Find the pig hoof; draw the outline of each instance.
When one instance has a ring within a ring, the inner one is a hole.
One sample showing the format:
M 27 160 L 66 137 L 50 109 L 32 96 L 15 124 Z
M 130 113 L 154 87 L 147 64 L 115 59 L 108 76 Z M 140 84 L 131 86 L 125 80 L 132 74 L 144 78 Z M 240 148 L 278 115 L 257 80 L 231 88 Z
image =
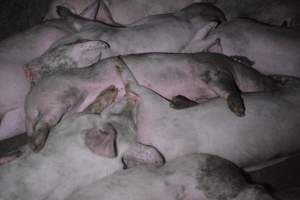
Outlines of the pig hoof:
M 184 96 L 180 95 L 176 95 L 178 96 L 173 97 L 171 101 L 170 102 L 170 107 L 174 109 L 182 109 L 190 107 L 197 105 L 198 105 L 198 103 L 189 99 Z
M 245 108 L 244 103 L 240 95 L 238 94 L 230 94 L 227 99 L 227 102 L 228 106 L 232 112 L 236 114 L 237 116 L 241 117 L 245 116 Z
M 30 140 L 29 144 L 31 149 L 32 149 L 33 152 L 37 153 L 41 151 L 45 145 L 46 141 L 48 137 L 48 133 L 39 133 L 41 134 L 36 134 L 31 137 Z

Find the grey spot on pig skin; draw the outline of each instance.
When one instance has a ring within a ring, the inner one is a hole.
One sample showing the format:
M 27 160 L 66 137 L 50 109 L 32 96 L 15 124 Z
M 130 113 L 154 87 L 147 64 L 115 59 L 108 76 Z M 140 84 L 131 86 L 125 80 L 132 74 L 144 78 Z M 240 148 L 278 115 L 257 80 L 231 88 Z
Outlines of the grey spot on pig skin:
M 217 157 L 208 157 L 205 164 L 199 161 L 199 170 L 197 174 L 198 185 L 198 189 L 204 192 L 205 196 L 208 198 L 220 200 L 227 200 L 233 198 L 238 195 L 241 190 L 247 185 L 247 183 L 242 175 L 242 171 L 236 166 L 232 163 L 228 161 L 222 160 Z
M 211 71 L 207 70 L 202 74 L 200 75 L 201 79 L 206 82 L 209 82 L 211 80 L 210 76 L 210 72 Z
M 70 90 L 65 91 L 63 95 L 59 97 L 59 102 L 61 102 L 68 107 L 70 107 L 74 106 L 74 102 L 77 101 L 82 102 L 79 100 L 83 99 L 84 95 L 83 96 L 82 90 L 81 92 L 78 88 L 72 87 L 70 88 L 68 89 Z

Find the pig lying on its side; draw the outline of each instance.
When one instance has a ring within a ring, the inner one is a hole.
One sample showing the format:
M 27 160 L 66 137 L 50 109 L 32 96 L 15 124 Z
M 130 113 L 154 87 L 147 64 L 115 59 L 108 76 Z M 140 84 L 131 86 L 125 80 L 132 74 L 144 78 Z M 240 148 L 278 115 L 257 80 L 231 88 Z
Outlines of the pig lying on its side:
M 98 20 L 111 24 L 124 24 L 122 25 L 130 24 L 139 19 L 151 15 L 173 12 L 183 8 L 193 3 L 211 3 L 222 10 L 226 14 L 226 18 L 229 19 L 240 17 L 250 18 L 269 24 L 280 25 L 295 26 L 300 25 L 300 4 L 298 0 L 243 0 L 243 3 L 239 0 L 179 0 L 175 1 L 171 0 L 125 0 L 100 0 L 99 11 L 97 17 Z M 70 9 L 75 13 L 79 13 L 84 9 L 86 4 L 90 4 L 94 0 L 53 0 L 49 11 L 46 17 L 47 19 L 56 18 L 58 17 L 55 11 L 56 6 L 62 5 Z
M 0 140 L 14 136 L 25 132 L 25 118 L 24 107 L 25 97 L 30 88 L 30 82 L 26 78 L 23 69 L 23 65 L 24 65 L 33 59 L 39 56 L 44 52 L 57 40 L 76 31 L 70 24 L 71 23 L 65 20 L 58 19 L 56 20 L 51 20 L 35 26 L 28 30 L 21 32 L 6 39 L 0 42 L 0 91 L 2 95 L 0 95 Z M 94 50 L 89 52 L 98 55 L 102 45 L 100 42 L 97 44 L 94 43 Z M 93 17 L 93 13 L 94 7 L 89 7 L 84 16 L 87 17 Z M 80 46 L 84 45 L 91 46 L 91 44 L 88 43 L 84 44 L 77 44 Z M 98 51 L 96 48 L 98 46 Z
M 277 26 L 284 25 L 291 27 L 295 27 L 300 25 L 300 2 L 297 0 L 263 0 L 265 1 L 257 0 L 243 0 L 242 2 L 239 0 L 216 0 L 214 5 L 221 9 L 226 15 L 226 18 L 230 20 L 238 17 L 249 18 L 268 24 L 277 25 Z
M 239 92 L 269 91 L 277 89 L 277 82 L 270 78 L 261 74 L 252 68 L 237 62 L 230 58 L 220 54 L 207 53 L 187 54 L 155 53 L 147 54 L 131 55 L 106 59 L 101 61 L 93 66 L 79 69 L 64 69 L 68 67 L 79 67 L 81 66 L 71 65 L 56 66 L 58 69 L 53 69 L 54 66 L 43 65 L 38 68 L 28 66 L 27 70 L 31 71 L 34 79 L 41 76 L 41 73 L 45 75 L 41 80 L 37 82 L 28 95 L 26 102 L 27 124 L 27 133 L 33 136 L 32 145 L 37 152 L 42 147 L 48 134 L 49 129 L 58 123 L 58 122 L 66 113 L 82 111 L 102 90 L 113 84 L 119 89 L 120 93 L 119 97 L 124 95 L 124 86 L 120 73 L 124 72 L 129 76 L 133 76 L 138 82 L 152 89 L 166 98 L 170 98 L 178 94 L 184 95 L 195 100 L 205 100 L 219 96 L 225 98 L 229 107 L 237 116 L 245 116 L 245 108 Z
M 252 167 L 256 167 L 268 161 L 286 157 L 299 152 L 300 148 L 299 132 L 300 124 L 298 120 L 300 116 L 300 81 L 295 78 L 286 78 L 285 88 L 276 92 L 245 94 L 243 97 L 247 110 L 247 114 L 244 118 L 239 118 L 233 115 L 226 108 L 222 99 L 217 99 L 189 108 L 181 110 L 176 110 L 170 109 L 168 101 L 152 91 L 141 86 L 131 84 L 128 90 L 129 94 L 124 100 L 136 105 L 137 112 L 136 117 L 136 130 L 139 142 L 155 146 L 165 157 L 167 161 L 188 153 L 199 152 L 207 153 L 217 155 L 227 159 L 248 170 Z M 129 110 L 125 106 L 123 110 Z
M 147 16 L 174 12 L 190 5 L 193 3 L 208 2 L 215 2 L 215 0 L 178 0 L 175 2 L 172 0 L 151 0 L 153 1 L 145 0 L 97 0 L 99 4 L 99 8 L 98 13 L 96 19 L 104 22 L 108 24 L 120 24 L 127 25 Z M 63 6 L 69 8 L 73 12 L 77 14 L 82 12 L 85 8 L 85 6 L 90 4 L 96 0 L 53 0 L 51 4 L 50 8 L 46 16 L 46 19 L 58 18 L 59 17 L 56 12 L 56 6 Z
M 254 62 L 253 68 L 267 74 L 282 74 L 300 77 L 300 30 L 296 29 L 297 30 L 270 26 L 246 19 L 236 19 L 222 24 L 217 28 L 209 33 L 209 34 L 203 41 L 206 46 L 209 41 L 212 45 L 209 51 L 214 52 L 223 53 L 230 56 L 234 55 L 237 56 L 245 56 Z M 217 38 L 220 42 L 215 42 Z M 198 46 L 202 46 L 201 41 Z
M 71 11 L 64 7 L 58 7 L 58 12 L 60 16 L 73 23 L 73 25 L 79 32 L 63 39 L 54 44 L 52 48 L 59 46 L 72 44 L 84 40 L 100 40 L 109 44 L 110 48 L 109 48 L 102 52 L 102 58 L 105 58 L 114 56 L 138 53 L 157 52 L 180 52 L 185 48 L 194 44 L 194 41 L 199 41 L 206 36 L 209 31 L 217 26 L 219 22 L 225 21 L 223 14 L 220 10 L 211 5 L 198 3 L 200 4 L 195 4 L 173 13 L 149 16 L 139 20 L 129 25 L 124 27 L 108 25 L 101 22 L 86 20 L 72 13 Z M 204 45 L 198 48 L 197 47 L 197 52 L 204 50 L 208 47 Z
M 147 200 L 159 199 L 170 200 L 214 200 L 218 199 L 235 200 L 274 200 L 263 188 L 256 185 L 250 185 L 242 175 L 241 170 L 232 163 L 219 157 L 205 154 L 190 154 L 168 162 L 163 166 L 159 168 L 140 166 L 116 172 L 109 176 L 94 182 L 89 185 L 74 191 L 67 200 Z
M 28 151 L 23 157 L 1 166 L 0 167 L 0 200 L 64 200 L 74 190 L 96 181 L 103 177 L 123 168 L 121 157 L 125 152 L 127 156 L 136 158 L 142 163 L 157 165 L 163 165 L 163 159 L 159 153 L 153 147 L 135 143 L 135 137 L 132 133 L 133 127 L 130 127 L 130 123 L 124 127 L 124 123 L 134 119 L 128 117 L 128 113 L 122 111 L 116 107 L 103 111 L 101 116 L 90 114 L 77 114 L 64 120 L 56 127 L 52 131 L 52 136 L 49 140 L 45 148 L 38 154 L 34 154 Z M 118 117 L 119 121 L 115 121 L 113 117 Z M 114 140 L 113 145 L 111 145 L 110 140 Z M 122 131 L 122 135 L 117 134 Z M 102 157 L 103 155 L 110 158 Z M 118 123 L 123 121 L 123 124 Z

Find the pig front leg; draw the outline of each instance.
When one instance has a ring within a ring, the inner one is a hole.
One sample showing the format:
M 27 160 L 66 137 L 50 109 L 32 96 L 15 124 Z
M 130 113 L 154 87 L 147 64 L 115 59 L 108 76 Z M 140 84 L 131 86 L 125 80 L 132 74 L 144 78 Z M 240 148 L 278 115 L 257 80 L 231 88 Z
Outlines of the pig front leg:
M 231 72 L 223 68 L 219 68 L 208 65 L 205 70 L 195 71 L 196 76 L 200 79 L 199 84 L 206 84 L 207 89 L 214 91 L 217 95 L 226 99 L 229 109 L 238 116 L 241 117 L 245 115 L 245 108 L 243 100 L 241 96 L 241 93 L 237 85 Z M 191 106 L 196 104 L 186 98 L 182 96 L 175 96 L 171 102 L 170 106 L 176 109 L 178 109 Z

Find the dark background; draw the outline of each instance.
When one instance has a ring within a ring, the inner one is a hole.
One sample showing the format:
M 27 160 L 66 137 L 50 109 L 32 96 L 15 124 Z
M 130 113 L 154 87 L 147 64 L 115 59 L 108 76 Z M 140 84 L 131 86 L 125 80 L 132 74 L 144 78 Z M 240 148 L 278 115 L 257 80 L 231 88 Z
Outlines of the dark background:
M 1 40 L 10 35 L 17 32 L 21 31 L 34 25 L 41 22 L 46 14 L 50 4 L 52 0 L 0 0 L 0 40 Z

